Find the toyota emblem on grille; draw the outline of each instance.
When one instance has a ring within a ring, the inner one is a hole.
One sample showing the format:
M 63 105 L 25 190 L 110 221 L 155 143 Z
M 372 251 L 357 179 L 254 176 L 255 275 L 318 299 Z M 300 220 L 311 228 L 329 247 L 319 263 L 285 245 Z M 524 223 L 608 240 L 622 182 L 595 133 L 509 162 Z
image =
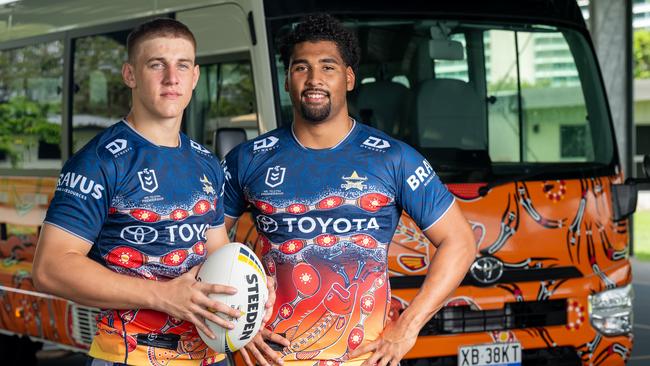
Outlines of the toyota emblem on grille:
M 473 278 L 482 284 L 492 284 L 498 281 L 501 277 L 503 273 L 503 263 L 498 259 L 489 255 L 484 257 L 480 257 L 476 259 L 470 268 L 470 272 Z

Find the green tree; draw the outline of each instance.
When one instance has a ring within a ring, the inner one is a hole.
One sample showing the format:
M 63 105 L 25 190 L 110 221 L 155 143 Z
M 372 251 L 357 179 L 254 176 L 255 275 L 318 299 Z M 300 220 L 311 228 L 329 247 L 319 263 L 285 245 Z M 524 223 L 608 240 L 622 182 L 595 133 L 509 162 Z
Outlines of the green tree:
M 123 83 L 121 73 L 121 66 L 126 57 L 126 49 L 125 45 L 107 36 L 94 36 L 77 39 L 75 46 L 75 82 L 78 88 L 74 96 L 74 114 L 88 114 L 116 118 L 120 118 L 128 113 L 131 98 L 131 94 L 127 86 Z M 101 74 L 105 84 L 104 97 L 99 101 L 93 101 L 91 97 L 93 85 L 91 85 L 91 76 L 92 72 Z
M 650 78 L 650 31 L 646 30 L 636 30 L 633 37 L 634 73 L 635 78 Z
M 24 150 L 33 148 L 41 141 L 52 144 L 58 143 L 60 138 L 60 125 L 48 122 L 47 118 L 51 105 L 49 104 L 43 104 L 28 100 L 24 97 L 15 97 L 5 103 L 0 104 L 0 146 L 0 150 L 6 153 L 10 160 L 12 167 L 18 167 L 22 159 Z

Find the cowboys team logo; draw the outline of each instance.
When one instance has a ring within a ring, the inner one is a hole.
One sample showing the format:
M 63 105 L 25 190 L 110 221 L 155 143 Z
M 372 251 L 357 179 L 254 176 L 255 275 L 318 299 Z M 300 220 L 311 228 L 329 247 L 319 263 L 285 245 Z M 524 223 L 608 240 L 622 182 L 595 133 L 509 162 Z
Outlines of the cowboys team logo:
M 141 188 L 145 191 L 151 193 L 155 192 L 158 188 L 158 184 L 155 172 L 156 171 L 146 168 L 143 170 L 138 172 L 138 177 L 141 184 Z
M 272 233 L 278 230 L 278 225 L 276 221 L 270 217 L 263 215 L 258 215 L 256 218 L 257 226 L 260 230 L 266 233 Z
M 286 169 L 285 167 L 276 166 L 268 168 L 265 180 L 266 185 L 272 188 L 276 187 L 282 184 L 284 180 Z
M 344 176 L 342 178 L 346 182 L 345 184 L 341 184 L 341 188 L 345 189 L 346 191 L 350 189 L 354 189 L 363 190 L 368 187 L 366 186 L 368 185 L 362 184 L 369 178 L 359 176 L 357 172 L 353 170 L 353 173 L 349 176 L 348 177 Z
M 200 181 L 203 185 L 203 191 L 207 194 L 213 194 L 216 192 L 215 191 L 212 184 L 206 176 L 205 173 L 201 179 L 200 177 Z

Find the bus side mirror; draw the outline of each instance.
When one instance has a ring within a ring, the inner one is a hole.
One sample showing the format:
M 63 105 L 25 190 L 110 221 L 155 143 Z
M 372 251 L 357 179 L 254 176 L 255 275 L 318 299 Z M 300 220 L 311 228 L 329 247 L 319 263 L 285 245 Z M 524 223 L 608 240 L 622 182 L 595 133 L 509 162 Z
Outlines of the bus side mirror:
M 214 133 L 213 139 L 214 143 L 213 148 L 217 155 L 219 160 L 223 160 L 229 151 L 233 148 L 241 143 L 246 141 L 247 139 L 245 130 L 242 128 L 218 128 Z
M 636 182 L 627 182 L 624 184 L 612 184 L 611 188 L 613 208 L 613 220 L 616 222 L 626 219 L 635 212 L 636 208 L 638 194 Z
M 624 220 L 634 213 L 636 209 L 638 194 L 638 185 L 642 185 L 646 186 L 650 184 L 650 155 L 644 155 L 643 167 L 645 178 L 627 178 L 624 184 L 612 184 L 611 188 L 612 192 L 613 214 L 613 221 L 619 221 Z

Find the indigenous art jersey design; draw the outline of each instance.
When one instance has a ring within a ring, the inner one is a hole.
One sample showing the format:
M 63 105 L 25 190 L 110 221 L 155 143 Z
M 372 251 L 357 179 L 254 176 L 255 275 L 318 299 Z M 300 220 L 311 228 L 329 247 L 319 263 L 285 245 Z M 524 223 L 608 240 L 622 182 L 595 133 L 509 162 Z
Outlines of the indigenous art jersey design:
M 122 120 L 97 136 L 67 162 L 62 171 L 45 222 L 78 236 L 92 245 L 88 257 L 116 272 L 152 280 L 167 280 L 178 276 L 204 261 L 206 256 L 205 235 L 206 230 L 223 224 L 223 173 L 215 157 L 201 145 L 180 134 L 180 147 L 173 148 L 157 146 L 140 135 Z M 217 355 L 202 342 L 193 324 L 149 309 L 126 310 L 103 310 L 98 319 L 98 333 L 93 340 L 90 356 L 114 362 L 123 362 L 128 351 L 128 364 L 149 365 L 193 365 L 208 364 L 222 359 L 224 355 Z M 175 350 L 147 345 L 142 339 L 154 334 L 173 334 L 181 337 Z
M 267 327 L 276 333 L 285 335 L 291 344 L 282 351 L 285 361 L 307 365 L 334 365 L 344 362 L 360 363 L 368 354 L 356 360 L 348 360 L 347 354 L 362 343 L 377 339 L 384 327 L 390 299 L 387 269 L 387 250 L 403 208 L 422 229 L 427 229 L 446 213 L 454 200 L 426 160 L 411 147 L 377 130 L 355 122 L 351 131 L 343 141 L 331 149 L 315 150 L 301 146 L 289 127 L 278 129 L 238 146 L 225 158 L 224 169 L 226 180 L 225 215 L 239 217 L 250 203 L 259 236 L 258 250 L 269 275 L 274 276 L 278 285 L 273 313 Z

